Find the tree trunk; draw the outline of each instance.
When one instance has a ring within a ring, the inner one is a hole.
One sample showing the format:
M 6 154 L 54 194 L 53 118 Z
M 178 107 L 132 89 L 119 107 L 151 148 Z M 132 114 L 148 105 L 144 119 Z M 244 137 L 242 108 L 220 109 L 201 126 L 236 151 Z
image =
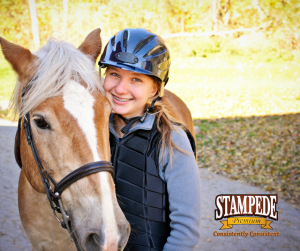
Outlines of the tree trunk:
M 265 14 L 261 7 L 260 6 L 258 2 L 258 0 L 253 0 L 252 3 L 253 7 L 256 9 L 257 9 L 258 12 L 260 17 L 260 20 L 263 20 L 265 18 Z
M 37 16 L 36 11 L 35 0 L 27 0 L 29 1 L 30 13 L 31 17 L 32 31 L 34 44 L 35 50 L 37 50 L 40 44 L 39 31 L 38 27 L 39 28 Z
M 233 34 L 239 32 L 253 32 L 261 29 L 264 27 L 256 27 L 252 28 L 240 28 L 231 30 L 221 31 L 216 32 L 214 31 L 205 32 L 197 33 L 193 33 L 183 32 L 165 35 L 162 35 L 163 40 L 164 39 L 168 39 L 182 37 L 200 37 L 217 36 L 221 36 Z
M 211 9 L 212 25 L 212 30 L 216 32 L 219 30 L 220 14 L 220 1 L 222 0 L 211 0 Z
M 184 32 L 185 30 L 185 19 L 183 15 L 182 16 L 180 22 L 181 20 L 181 32 Z
M 66 37 L 67 35 L 68 19 L 68 0 L 63 0 L 63 32 Z
M 230 20 L 230 10 L 231 4 L 230 0 L 225 0 L 225 10 L 224 21 L 224 25 L 227 26 L 229 24 Z

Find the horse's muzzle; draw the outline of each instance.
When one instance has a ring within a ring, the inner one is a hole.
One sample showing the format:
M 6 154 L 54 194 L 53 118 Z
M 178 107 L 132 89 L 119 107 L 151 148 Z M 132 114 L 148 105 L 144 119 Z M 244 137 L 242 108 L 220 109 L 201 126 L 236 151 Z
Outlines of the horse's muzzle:
M 120 226 L 119 224 L 119 233 L 117 237 L 118 238 L 111 238 L 111 236 L 105 236 L 105 234 L 98 234 L 94 232 L 88 232 L 83 236 L 82 241 L 81 240 L 83 250 L 88 251 L 123 251 L 127 243 L 130 233 L 131 229 L 129 223 L 127 222 Z

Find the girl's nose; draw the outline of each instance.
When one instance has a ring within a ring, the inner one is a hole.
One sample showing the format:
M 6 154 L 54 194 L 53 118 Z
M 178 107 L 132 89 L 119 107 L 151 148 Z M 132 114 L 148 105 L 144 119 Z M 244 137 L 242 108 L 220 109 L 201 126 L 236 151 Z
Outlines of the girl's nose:
M 128 91 L 128 84 L 126 80 L 127 79 L 121 79 L 117 85 L 115 87 L 115 91 L 119 94 L 126 94 Z

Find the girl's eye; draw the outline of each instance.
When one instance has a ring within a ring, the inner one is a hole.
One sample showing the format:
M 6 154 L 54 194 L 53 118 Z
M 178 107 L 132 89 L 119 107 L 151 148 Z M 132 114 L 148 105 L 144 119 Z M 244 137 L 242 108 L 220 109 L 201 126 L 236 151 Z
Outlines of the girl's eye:
M 136 82 L 141 82 L 141 80 L 137 78 L 134 78 L 133 81 Z
M 111 75 L 115 77 L 119 77 L 120 76 L 116 73 L 111 73 Z
M 34 119 L 37 126 L 38 127 L 41 129 L 50 129 L 50 125 L 47 123 L 43 117 L 39 117 L 39 118 Z

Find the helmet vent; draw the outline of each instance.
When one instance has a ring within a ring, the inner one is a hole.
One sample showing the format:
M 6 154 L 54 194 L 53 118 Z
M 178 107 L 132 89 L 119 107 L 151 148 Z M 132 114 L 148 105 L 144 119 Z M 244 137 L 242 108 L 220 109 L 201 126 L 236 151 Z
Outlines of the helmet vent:
M 128 31 L 126 29 L 123 34 L 123 47 L 126 48 L 127 46 L 128 35 Z
M 115 46 L 115 42 L 116 36 L 114 36 L 111 40 L 111 45 L 114 46 Z
M 160 54 L 166 51 L 168 49 L 163 45 L 159 45 L 155 47 L 150 50 L 143 56 L 144 58 L 150 56 L 155 56 Z
M 155 38 L 153 37 L 155 36 L 151 35 L 146 37 L 138 43 L 133 52 L 133 53 L 137 53 L 139 51 L 147 44 Z

